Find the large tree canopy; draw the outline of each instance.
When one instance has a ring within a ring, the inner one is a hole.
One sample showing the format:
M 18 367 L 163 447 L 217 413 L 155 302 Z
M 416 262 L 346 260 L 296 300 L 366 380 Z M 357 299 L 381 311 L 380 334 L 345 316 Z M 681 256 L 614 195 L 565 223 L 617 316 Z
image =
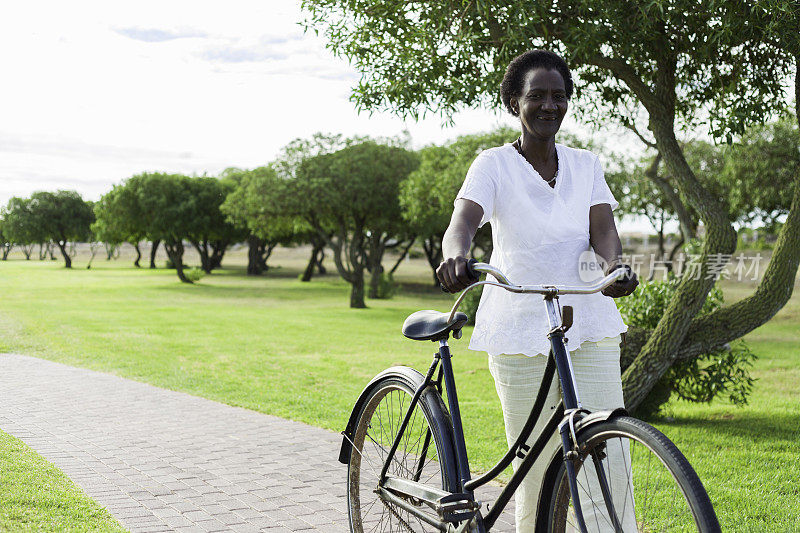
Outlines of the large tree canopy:
M 146 238 L 146 225 L 147 215 L 142 212 L 137 189 L 138 180 L 130 180 L 124 185 L 116 185 L 97 202 L 94 207 L 96 221 L 92 229 L 98 238 L 108 243 L 117 244 L 124 242 L 130 242 L 134 247 L 137 255 L 134 261 L 135 266 L 140 267 L 141 252 L 139 246 L 140 241 Z
M 367 141 L 351 145 L 336 152 L 307 158 L 298 167 L 295 179 L 288 181 L 289 191 L 286 200 L 287 207 L 306 219 L 309 224 L 332 248 L 337 269 L 342 277 L 351 284 L 351 307 L 364 307 L 364 270 L 373 273 L 371 288 L 376 286 L 382 274 L 381 262 L 387 246 L 407 236 L 407 228 L 401 217 L 398 197 L 400 184 L 419 164 L 416 154 L 398 146 L 390 146 Z
M 497 89 L 506 64 L 522 51 L 536 47 L 552 48 L 565 56 L 577 75 L 575 110 L 586 119 L 599 123 L 613 121 L 634 129 L 644 141 L 656 147 L 678 191 L 706 227 L 699 279 L 684 277 L 655 329 L 632 336 L 628 348 L 636 353 L 623 375 L 627 406 L 635 408 L 677 357 L 692 357 L 748 332 L 773 316 L 790 296 L 800 255 L 800 176 L 795 176 L 792 206 L 763 283 L 752 297 L 695 320 L 714 282 L 709 258 L 734 252 L 736 239 L 725 205 L 700 181 L 688 162 L 678 140 L 679 130 L 706 122 L 716 138 L 731 139 L 749 124 L 760 122 L 787 106 L 786 81 L 800 57 L 799 8 L 794 1 L 657 0 L 643 4 L 618 0 L 596 1 L 435 3 L 399 0 L 303 0 L 307 26 L 325 34 L 334 53 L 348 58 L 363 74 L 352 95 L 359 108 L 389 110 L 416 117 L 430 110 L 449 116 L 462 106 L 497 103 Z M 712 331 L 703 341 L 692 333 L 699 326 Z M 637 117 L 642 113 L 649 133 L 642 132 Z M 800 77 L 795 77 L 795 94 L 800 97 Z M 693 338 L 685 349 L 687 335 Z
M 66 248 L 68 241 L 79 242 L 84 242 L 88 240 L 91 234 L 90 227 L 94 220 L 94 215 L 91 205 L 84 201 L 78 193 L 74 191 L 60 190 L 56 192 L 36 192 L 31 195 L 29 207 L 32 217 L 37 220 L 41 231 L 41 236 L 46 240 L 51 240 L 57 244 L 63 256 L 66 268 L 71 268 L 72 260 Z
M 4 230 L 5 238 L 11 243 L 19 246 L 22 250 L 26 258 L 29 259 L 32 249 L 34 243 L 43 243 L 45 239 L 40 222 L 35 216 L 30 207 L 31 202 L 30 198 L 12 197 L 2 211 L 2 215 L 4 222 Z
M 310 229 L 302 220 L 285 213 L 282 208 L 286 192 L 287 179 L 280 178 L 272 166 L 263 166 L 251 170 L 229 169 L 224 175 L 234 184 L 220 208 L 221 211 L 234 226 L 247 229 L 247 239 L 249 248 L 247 273 L 251 275 L 259 275 L 267 269 L 267 261 L 274 247 L 280 243 L 288 243 L 308 233 Z

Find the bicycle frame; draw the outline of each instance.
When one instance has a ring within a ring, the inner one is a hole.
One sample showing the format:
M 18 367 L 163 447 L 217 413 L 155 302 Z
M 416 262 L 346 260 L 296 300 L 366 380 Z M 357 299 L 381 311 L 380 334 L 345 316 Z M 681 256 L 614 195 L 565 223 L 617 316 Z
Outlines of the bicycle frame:
M 490 530 L 535 462 L 543 452 L 547 443 L 557 430 L 560 434 L 569 484 L 576 520 L 581 531 L 586 532 L 572 459 L 576 455 L 576 417 L 589 413 L 580 404 L 571 359 L 565 344 L 565 333 L 571 325 L 571 308 L 568 319 L 569 324 L 564 324 L 558 294 L 596 292 L 620 276 L 621 271 L 606 277 L 592 288 L 560 288 L 545 286 L 512 286 L 502 273 L 488 265 L 478 264 L 485 272 L 493 274 L 498 281 L 481 281 L 470 286 L 493 285 L 518 293 L 537 292 L 543 295 L 550 330 L 548 336 L 551 346 L 543 379 L 529 417 L 516 441 L 494 467 L 473 481 L 470 471 L 449 347 L 446 339 L 439 341 L 440 346 L 422 384 L 415 392 L 396 436 L 382 467 L 378 491 L 383 498 L 445 532 L 459 533 L 469 531 L 485 532 Z M 434 385 L 441 393 L 443 380 L 446 392 L 452 424 L 458 479 L 458 490 L 451 493 L 418 483 L 430 442 L 430 429 L 428 429 L 413 480 L 387 477 L 387 472 L 401 441 L 415 407 L 425 389 Z M 474 490 L 492 480 L 510 465 L 515 456 L 523 460 L 484 518 L 480 513 L 480 506 L 474 499 Z M 561 385 L 562 401 L 550 417 L 541 433 L 531 447 L 526 444 L 543 409 L 556 370 Z M 608 495 L 609 486 L 601 467 L 598 471 L 598 479 L 607 503 L 609 514 L 617 530 L 621 529 Z M 443 520 L 435 520 L 402 498 L 411 498 L 424 503 L 436 511 Z M 451 321 L 467 290 L 454 304 L 450 317 Z M 435 381 L 432 376 L 440 363 L 439 374 Z M 465 522 L 457 528 L 453 524 L 461 521 Z
M 469 465 L 449 347 L 446 340 L 439 341 L 439 349 L 428 371 L 424 382 L 415 393 L 384 463 L 381 474 L 381 493 L 386 499 L 443 531 L 458 531 L 449 528 L 454 521 L 470 519 L 478 510 L 480 506 L 474 502 L 474 490 L 490 481 L 507 468 L 516 456 L 524 460 L 482 520 L 483 531 L 490 530 L 535 462 L 543 452 L 547 443 L 557 430 L 561 435 L 564 450 L 572 450 L 571 415 L 582 411 L 576 388 L 571 360 L 564 342 L 565 330 L 555 294 L 547 294 L 544 298 L 548 313 L 551 347 L 544 376 L 528 419 L 516 441 L 494 467 L 476 479 L 472 479 Z M 447 394 L 448 405 L 452 421 L 459 484 L 457 492 L 450 493 L 417 483 L 430 440 L 430 429 L 426 435 L 414 481 L 387 477 L 386 473 L 400 443 L 412 413 L 426 387 L 441 387 L 442 381 Z M 541 434 L 531 447 L 526 444 L 542 412 L 556 369 L 561 383 L 562 401 L 550 417 Z M 398 494 L 425 502 L 449 520 L 436 521 L 406 502 Z M 572 485 L 576 481 L 571 462 L 566 461 Z M 439 377 L 434 381 L 433 374 L 441 363 Z M 576 515 L 580 515 L 580 506 L 576 505 Z M 577 487 L 572 495 L 577 502 Z M 583 517 L 576 517 L 583 526 Z

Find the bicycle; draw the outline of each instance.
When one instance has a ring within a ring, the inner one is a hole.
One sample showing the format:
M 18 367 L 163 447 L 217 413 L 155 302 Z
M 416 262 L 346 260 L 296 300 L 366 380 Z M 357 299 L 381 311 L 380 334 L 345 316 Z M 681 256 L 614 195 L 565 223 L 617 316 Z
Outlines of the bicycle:
M 439 348 L 426 374 L 403 366 L 386 369 L 371 380 L 357 400 L 344 433 L 339 461 L 348 465 L 348 514 L 351 532 L 388 531 L 439 531 L 447 533 L 484 533 L 490 530 L 555 431 L 560 435 L 561 449 L 549 461 L 539 498 L 536 531 L 561 532 L 575 530 L 587 533 L 587 520 L 600 531 L 684 531 L 717 532 L 721 530 L 708 495 L 694 470 L 673 443 L 657 429 L 628 415 L 624 409 L 591 413 L 581 407 L 564 336 L 573 320 L 573 308 L 558 303 L 559 294 L 586 294 L 599 292 L 625 274 L 620 268 L 589 287 L 523 286 L 512 284 L 502 272 L 487 264 L 470 261 L 472 272 L 491 274 L 496 280 L 478 281 L 463 291 L 449 312 L 418 311 L 406 318 L 402 334 L 411 339 L 439 342 Z M 458 339 L 468 316 L 457 310 L 468 291 L 482 285 L 494 285 L 516 293 L 542 294 L 547 311 L 551 347 L 542 382 L 529 416 L 517 440 L 494 466 L 476 479 L 471 477 L 448 342 L 450 335 Z M 485 516 L 474 496 L 475 489 L 488 483 L 508 467 L 515 456 L 522 462 Z M 542 410 L 555 373 L 560 380 L 562 400 L 532 445 L 526 445 Z M 620 474 L 626 493 L 614 495 L 609 479 Z M 441 394 L 447 395 L 447 407 Z

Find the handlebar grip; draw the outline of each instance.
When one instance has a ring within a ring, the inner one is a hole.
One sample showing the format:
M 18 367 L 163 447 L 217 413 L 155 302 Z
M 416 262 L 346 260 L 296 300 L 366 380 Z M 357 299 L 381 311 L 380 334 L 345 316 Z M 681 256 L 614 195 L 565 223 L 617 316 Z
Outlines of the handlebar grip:
M 476 280 L 480 278 L 480 273 L 475 270 L 474 270 L 473 266 L 479 262 L 476 259 L 472 258 L 467 261 L 467 269 L 468 273 L 472 278 Z

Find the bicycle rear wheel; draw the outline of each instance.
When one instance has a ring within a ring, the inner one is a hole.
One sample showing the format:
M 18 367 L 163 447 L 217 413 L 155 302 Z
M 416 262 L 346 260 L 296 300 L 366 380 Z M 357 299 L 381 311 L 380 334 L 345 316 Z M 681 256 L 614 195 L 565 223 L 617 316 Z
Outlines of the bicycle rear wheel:
M 410 403 L 418 383 L 411 383 L 406 376 L 387 376 L 376 384 L 364 404 L 353 433 L 353 443 L 348 470 L 348 508 L 351 531 L 356 533 L 373 532 L 426 532 L 439 530 L 411 513 L 382 499 L 376 491 L 382 467 Z M 436 390 L 430 388 L 421 395 L 386 475 L 411 479 L 453 492 L 457 487 L 456 464 L 450 433 L 447 426 L 449 420 L 441 397 Z M 407 501 L 433 518 L 438 519 L 437 513 L 420 502 Z
M 668 438 L 652 426 L 633 418 L 623 416 L 590 426 L 578 434 L 580 450 L 576 473 L 582 510 L 588 531 L 691 532 L 719 532 L 720 527 L 709 498 L 697 475 L 683 455 Z M 550 531 L 556 533 L 579 531 L 570 494 L 565 466 L 561 466 L 554 489 L 550 510 Z M 612 518 L 598 480 L 599 467 L 610 485 L 610 498 L 617 521 Z

